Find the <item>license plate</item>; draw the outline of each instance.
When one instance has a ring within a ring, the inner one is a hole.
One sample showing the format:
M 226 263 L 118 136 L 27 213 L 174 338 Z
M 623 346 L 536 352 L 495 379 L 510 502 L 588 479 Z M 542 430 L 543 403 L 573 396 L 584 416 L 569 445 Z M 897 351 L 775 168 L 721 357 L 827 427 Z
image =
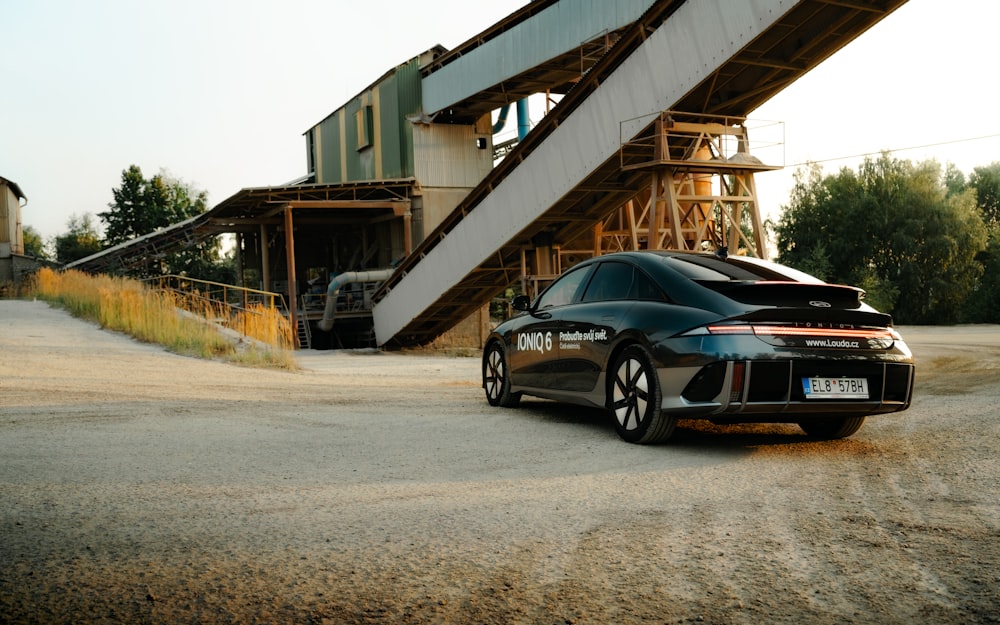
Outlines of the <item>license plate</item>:
M 868 399 L 869 395 L 867 378 L 842 378 L 814 377 L 802 379 L 804 394 L 807 399 Z

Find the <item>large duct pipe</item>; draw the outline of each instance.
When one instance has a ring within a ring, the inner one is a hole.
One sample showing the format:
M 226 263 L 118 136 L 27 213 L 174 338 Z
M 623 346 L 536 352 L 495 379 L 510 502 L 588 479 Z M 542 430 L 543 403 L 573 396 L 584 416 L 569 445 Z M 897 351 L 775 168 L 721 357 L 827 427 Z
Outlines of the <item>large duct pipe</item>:
M 330 331 L 333 327 L 336 308 L 336 300 L 340 289 L 347 284 L 361 282 L 371 282 L 384 281 L 392 275 L 395 269 L 385 269 L 381 270 L 358 272 L 347 272 L 337 275 L 330 283 L 327 290 L 327 298 L 323 317 L 318 323 L 318 327 L 323 331 Z
M 530 129 L 530 121 L 528 103 L 527 98 L 517 101 L 516 106 L 518 122 L 518 140 L 523 141 Z
M 493 125 L 492 130 L 493 134 L 497 134 L 502 130 L 506 123 L 510 107 L 510 105 L 506 104 L 501 108 L 499 113 L 497 122 Z

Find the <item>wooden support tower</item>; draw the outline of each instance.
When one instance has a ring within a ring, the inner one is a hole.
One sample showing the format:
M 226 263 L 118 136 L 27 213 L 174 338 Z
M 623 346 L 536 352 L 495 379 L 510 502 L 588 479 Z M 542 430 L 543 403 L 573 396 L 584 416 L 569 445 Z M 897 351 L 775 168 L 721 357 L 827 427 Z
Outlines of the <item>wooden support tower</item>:
M 640 182 L 634 195 L 595 224 L 587 235 L 570 241 L 551 241 L 537 240 L 521 249 L 521 292 L 534 296 L 563 271 L 584 258 L 620 251 L 659 250 L 713 251 L 725 247 L 732 254 L 747 254 L 767 259 L 766 239 L 753 174 L 782 168 L 765 164 L 751 153 L 746 119 L 666 111 L 658 115 L 646 136 L 622 143 L 620 170 Z M 766 149 L 782 146 L 780 141 L 760 142 Z
M 595 253 L 644 249 L 711 250 L 726 247 L 733 253 L 741 250 L 761 258 L 767 257 L 765 235 L 753 177 L 756 172 L 780 169 L 782 167 L 766 165 L 749 152 L 750 143 L 745 118 L 712 116 L 666 111 L 656 119 L 652 135 L 622 144 L 620 168 L 624 171 L 648 171 L 649 185 L 595 226 Z

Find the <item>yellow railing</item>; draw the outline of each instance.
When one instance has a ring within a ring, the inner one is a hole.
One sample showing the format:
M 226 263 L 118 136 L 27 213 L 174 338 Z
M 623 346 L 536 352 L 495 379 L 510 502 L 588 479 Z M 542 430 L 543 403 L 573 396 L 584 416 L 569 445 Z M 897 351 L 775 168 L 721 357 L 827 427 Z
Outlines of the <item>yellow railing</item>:
M 281 294 L 176 275 L 168 275 L 144 280 L 150 288 L 172 294 L 176 305 L 194 314 L 266 343 L 284 347 L 294 346 L 294 340 L 284 298 Z
M 248 308 L 254 304 L 267 308 L 274 308 L 287 309 L 283 295 L 276 293 L 176 275 L 167 275 L 144 280 L 146 283 L 155 288 L 173 292 L 177 294 L 191 295 L 200 300 L 207 300 L 225 304 L 231 307 L 242 308 Z

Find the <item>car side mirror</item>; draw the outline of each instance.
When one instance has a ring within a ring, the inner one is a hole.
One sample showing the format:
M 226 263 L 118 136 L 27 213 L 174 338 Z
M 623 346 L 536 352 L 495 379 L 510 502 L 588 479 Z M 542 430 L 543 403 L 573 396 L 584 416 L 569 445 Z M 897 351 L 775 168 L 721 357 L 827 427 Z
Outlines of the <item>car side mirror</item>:
M 512 299 L 511 305 L 514 310 L 523 312 L 529 310 L 531 303 L 529 296 L 525 295 L 517 295 Z

